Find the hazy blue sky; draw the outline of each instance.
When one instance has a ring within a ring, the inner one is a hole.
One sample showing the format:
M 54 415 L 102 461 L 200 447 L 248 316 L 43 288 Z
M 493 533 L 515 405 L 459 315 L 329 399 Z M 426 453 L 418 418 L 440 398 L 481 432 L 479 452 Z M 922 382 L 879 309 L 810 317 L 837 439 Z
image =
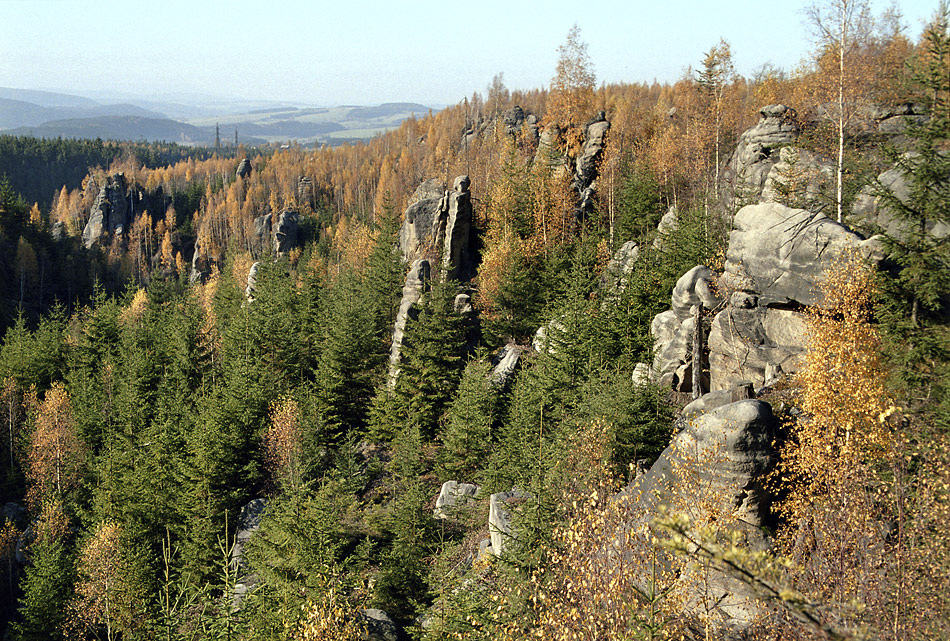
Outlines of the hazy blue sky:
M 476 90 L 483 92 L 495 73 L 503 72 L 508 88 L 532 88 L 549 84 L 559 47 L 573 23 L 579 24 L 599 81 L 675 80 L 722 36 L 731 43 L 738 72 L 748 75 L 766 61 L 786 69 L 796 65 L 811 47 L 800 9 L 807 3 L 784 0 L 587 0 L 533 2 L 474 0 L 464 3 L 422 1 L 410 2 L 355 0 L 310 1 L 268 0 L 121 0 L 0 0 L 0 87 L 162 94 L 200 92 L 231 97 L 300 101 L 327 105 L 414 101 L 432 105 L 454 103 Z M 903 0 L 899 3 L 912 38 L 919 36 L 923 19 L 932 15 L 938 0 Z M 889 3 L 879 0 L 871 5 L 880 10 Z

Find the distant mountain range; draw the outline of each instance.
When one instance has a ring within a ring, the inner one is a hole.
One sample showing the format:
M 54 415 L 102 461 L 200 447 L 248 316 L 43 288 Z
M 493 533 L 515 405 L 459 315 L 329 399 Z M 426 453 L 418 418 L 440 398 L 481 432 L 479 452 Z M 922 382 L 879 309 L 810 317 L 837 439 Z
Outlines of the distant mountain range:
M 373 106 L 320 107 L 279 102 L 207 100 L 204 104 L 124 97 L 122 102 L 102 101 L 71 94 L 0 87 L 0 134 L 29 135 L 44 138 L 95 138 L 136 141 L 163 141 L 189 145 L 213 146 L 218 130 L 223 144 L 233 141 L 236 130 L 239 142 L 252 145 L 273 142 L 295 141 L 305 144 L 335 144 L 348 141 L 365 139 L 397 127 L 406 118 L 425 115 L 431 108 L 417 103 L 389 103 Z

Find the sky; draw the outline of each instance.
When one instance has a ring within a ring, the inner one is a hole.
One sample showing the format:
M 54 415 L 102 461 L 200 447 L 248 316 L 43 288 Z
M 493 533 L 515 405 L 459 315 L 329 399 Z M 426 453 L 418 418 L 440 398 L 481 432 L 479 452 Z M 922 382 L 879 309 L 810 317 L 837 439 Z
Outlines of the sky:
M 788 70 L 798 65 L 813 47 L 802 11 L 807 2 L 748 0 L 549 0 L 544 2 L 487 0 L 465 2 L 373 0 L 229 0 L 0 0 L 0 86 L 70 92 L 103 92 L 169 99 L 179 94 L 202 94 L 237 99 L 289 101 L 326 106 L 411 101 L 433 106 L 453 104 L 476 91 L 485 92 L 494 75 L 502 72 L 508 89 L 531 89 L 549 85 L 561 45 L 572 25 L 578 24 L 599 82 L 675 81 L 722 37 L 730 43 L 737 72 L 749 76 L 765 62 Z M 899 4 L 909 36 L 916 40 L 938 0 L 902 0 Z M 871 1 L 874 11 L 883 10 L 889 2 Z

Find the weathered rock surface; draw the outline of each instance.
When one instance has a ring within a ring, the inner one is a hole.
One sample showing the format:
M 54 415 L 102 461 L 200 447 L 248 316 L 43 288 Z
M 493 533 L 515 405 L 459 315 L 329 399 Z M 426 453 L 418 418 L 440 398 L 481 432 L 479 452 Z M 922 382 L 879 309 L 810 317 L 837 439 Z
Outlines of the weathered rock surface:
M 640 387 L 648 385 L 651 381 L 651 366 L 645 363 L 639 362 L 635 366 L 631 376 L 631 380 L 634 386 Z
M 452 480 L 443 483 L 438 497 L 436 501 L 436 505 L 433 513 L 436 518 L 444 520 L 450 517 L 453 508 L 459 507 L 472 500 L 477 494 L 480 487 L 474 484 L 462 483 Z
M 425 259 L 440 266 L 448 279 L 466 281 L 474 275 L 474 257 L 472 249 L 472 208 L 470 190 L 470 179 L 466 176 L 460 176 L 455 179 L 452 190 L 446 191 L 437 181 L 431 180 L 422 183 L 410 199 L 399 235 L 400 248 L 404 259 L 408 262 L 420 259 Z
M 438 181 L 429 180 L 422 183 L 415 191 L 404 214 L 404 222 L 400 229 L 399 238 L 400 247 L 404 260 L 411 263 L 416 260 L 425 259 L 439 264 L 442 241 L 440 233 L 440 219 L 445 189 Z
M 907 223 L 898 219 L 889 209 L 883 199 L 876 194 L 873 187 L 867 186 L 856 197 L 852 206 L 852 213 L 860 222 L 882 230 L 892 237 L 901 238 L 905 236 Z M 880 174 L 877 179 L 881 186 L 888 190 L 903 203 L 909 203 L 911 186 L 905 173 L 897 166 Z M 950 225 L 942 221 L 928 220 L 925 227 L 927 232 L 939 240 L 950 235 Z M 903 162 L 913 162 L 915 154 L 909 153 L 904 156 Z
M 692 343 L 695 325 L 694 306 L 701 304 L 708 310 L 717 309 L 722 302 L 718 294 L 715 274 L 708 267 L 700 265 L 695 267 L 682 276 L 676 283 L 671 298 L 672 309 L 656 316 L 651 324 L 651 334 L 655 342 L 652 374 L 660 385 L 684 392 L 692 390 L 692 379 L 689 373 L 692 361 Z M 707 390 L 709 384 L 708 380 L 703 380 Z
M 441 265 L 447 280 L 468 281 L 474 274 L 474 257 L 472 251 L 472 218 L 473 212 L 469 188 L 471 183 L 468 175 L 456 177 L 452 191 L 448 192 L 445 197 L 442 216 L 444 220 L 444 243 Z
M 123 233 L 130 223 L 128 198 L 129 186 L 124 174 L 120 172 L 107 177 L 104 184 L 100 186 L 99 191 L 90 211 L 90 216 L 82 234 L 84 244 L 87 249 L 100 242 L 108 236 Z
M 507 343 L 493 360 L 494 366 L 489 376 L 489 381 L 491 385 L 497 388 L 502 388 L 506 386 L 516 371 L 520 363 L 521 356 L 525 348 L 514 343 Z
M 245 157 L 240 162 L 236 170 L 236 178 L 241 179 L 246 178 L 250 175 L 252 170 L 251 164 L 249 158 Z
M 758 386 L 770 384 L 776 372 L 795 372 L 801 368 L 807 345 L 804 318 L 798 311 L 765 307 L 756 305 L 750 307 L 729 305 L 713 319 L 708 339 L 710 374 L 710 389 L 715 390 L 726 390 L 736 381 L 751 380 Z
M 578 216 L 583 217 L 593 212 L 595 207 L 595 197 L 597 189 L 598 166 L 602 157 L 607 134 L 611 126 L 603 111 L 586 127 L 585 143 L 575 162 L 574 187 L 578 195 Z
M 247 575 L 247 567 L 243 559 L 244 548 L 253 535 L 260 529 L 260 524 L 267 507 L 268 501 L 263 498 L 257 498 L 242 507 L 238 522 L 235 540 L 231 553 L 231 567 L 238 577 L 238 579 L 233 588 L 233 601 L 236 607 L 239 607 L 247 593 L 252 590 L 259 582 L 257 575 Z
M 500 557 L 504 553 L 506 544 L 513 534 L 513 511 L 519 505 L 532 498 L 531 494 L 514 489 L 510 491 L 492 494 L 489 501 L 489 529 L 492 553 Z
M 275 252 L 278 256 L 284 256 L 298 244 L 299 216 L 298 212 L 291 210 L 285 210 L 280 213 L 278 218 L 276 227 L 273 232 L 273 244 Z
M 395 322 L 391 348 L 388 381 L 389 387 L 393 386 L 398 375 L 401 358 L 401 352 L 406 326 L 414 311 L 414 306 L 421 298 L 428 287 L 430 276 L 430 266 L 428 261 L 421 259 L 413 261 L 407 274 L 405 284 L 402 291 L 402 298 Z
M 772 168 L 779 160 L 779 149 L 784 146 L 791 145 L 798 139 L 800 128 L 794 118 L 794 112 L 785 105 L 776 104 L 763 107 L 760 111 L 761 118 L 757 124 L 741 134 L 735 151 L 720 173 L 721 200 L 726 211 L 733 211 L 738 203 L 745 202 L 757 202 Z
M 393 622 L 385 611 L 371 608 L 362 610 L 361 614 L 366 624 L 366 641 L 401 641 L 401 637 L 399 627 Z
M 272 217 L 270 213 L 266 213 L 259 216 L 255 217 L 253 222 L 254 228 L 255 249 L 257 250 L 259 256 L 263 256 L 268 253 L 272 245 Z
M 772 444 L 776 434 L 777 422 L 768 404 L 757 400 L 743 400 L 718 407 L 689 420 L 649 471 L 636 479 L 615 498 L 629 517 L 616 536 L 612 556 L 629 564 L 645 585 L 653 571 L 644 557 L 630 553 L 629 543 L 631 539 L 647 546 L 651 523 L 666 512 L 685 515 L 714 524 L 721 532 L 740 532 L 744 537 L 744 545 L 754 550 L 767 548 L 769 544 L 761 528 L 768 523 L 772 498 L 766 488 L 765 478 L 775 464 L 776 454 Z M 690 592 L 697 595 L 686 606 L 686 612 L 697 616 L 708 615 L 728 632 L 746 628 L 765 611 L 748 588 L 730 577 L 662 552 L 656 564 L 674 580 L 689 586 L 701 585 L 703 589 Z
M 819 212 L 825 205 L 821 198 L 822 192 L 831 189 L 835 182 L 835 170 L 832 162 L 821 158 L 812 152 L 795 147 L 781 147 L 778 152 L 778 160 L 768 172 L 760 196 L 761 202 L 778 202 Z
M 639 245 L 633 240 L 626 242 L 614 252 L 606 267 L 602 281 L 609 293 L 622 293 L 627 285 L 627 279 L 633 271 L 639 255 Z
M 811 305 L 819 302 L 817 284 L 832 260 L 851 250 L 870 257 L 877 253 L 876 241 L 868 241 L 826 216 L 773 203 L 761 203 L 744 207 L 736 214 L 726 256 L 725 271 L 719 282 L 726 290 L 753 292 L 758 296 L 758 305 Z
M 249 269 L 245 291 L 245 296 L 248 301 L 251 302 L 255 299 L 256 287 L 256 279 L 260 266 L 260 262 L 254 262 Z
M 651 333 L 655 341 L 655 356 L 651 376 L 659 385 L 679 391 L 691 391 L 692 341 L 695 305 L 701 302 L 706 310 L 717 310 L 709 325 L 707 338 L 708 378 L 704 375 L 704 390 L 728 389 L 738 381 L 750 381 L 757 387 L 770 384 L 800 369 L 806 346 L 804 321 L 800 311 L 805 307 L 819 303 L 819 283 L 828 267 L 842 255 L 853 251 L 874 261 L 880 260 L 880 247 L 875 239 L 867 240 L 823 215 L 774 203 L 760 203 L 744 207 L 736 214 L 727 252 L 724 273 L 718 277 L 705 267 L 697 266 L 679 279 L 671 297 L 671 309 L 656 316 L 651 324 Z
M 652 246 L 660 250 L 669 240 L 669 236 L 675 231 L 679 224 L 678 213 L 678 209 L 676 205 L 672 205 L 662 217 L 657 226 L 657 234 L 653 241 Z

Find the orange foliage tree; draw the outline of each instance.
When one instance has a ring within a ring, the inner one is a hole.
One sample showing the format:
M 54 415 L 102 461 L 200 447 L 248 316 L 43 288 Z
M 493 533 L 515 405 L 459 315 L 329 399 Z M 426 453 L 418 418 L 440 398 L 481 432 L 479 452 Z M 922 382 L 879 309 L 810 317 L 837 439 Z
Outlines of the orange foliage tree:
M 61 501 L 68 490 L 78 482 L 84 458 L 84 449 L 76 431 L 69 397 L 62 383 L 56 382 L 46 393 L 44 399 L 37 409 L 35 417 L 35 426 L 30 438 L 26 475 L 29 484 L 28 501 L 37 511 L 47 497 Z

